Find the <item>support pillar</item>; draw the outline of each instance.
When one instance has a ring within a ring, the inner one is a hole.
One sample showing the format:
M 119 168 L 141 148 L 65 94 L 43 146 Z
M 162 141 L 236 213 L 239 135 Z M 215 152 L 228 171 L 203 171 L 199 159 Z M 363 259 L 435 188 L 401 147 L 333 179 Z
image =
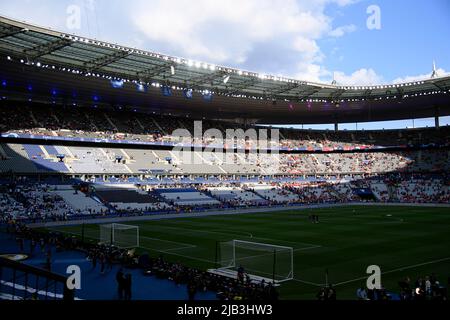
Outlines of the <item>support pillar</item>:
M 439 120 L 439 107 L 437 106 L 435 106 L 435 117 L 434 115 L 435 121 L 435 126 L 436 130 L 439 130 L 440 125 Z

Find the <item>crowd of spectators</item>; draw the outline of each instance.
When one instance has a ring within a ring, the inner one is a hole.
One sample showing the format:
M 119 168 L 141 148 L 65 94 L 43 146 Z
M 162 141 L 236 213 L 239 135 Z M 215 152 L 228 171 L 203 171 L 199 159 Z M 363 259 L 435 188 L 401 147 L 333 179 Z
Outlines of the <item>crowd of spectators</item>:
M 50 191 L 49 185 L 36 183 L 22 183 L 18 184 L 14 183 L 10 183 L 1 187 L 0 200 L 1 198 L 0 207 L 3 216 L 16 219 L 26 218 L 27 219 L 34 219 L 65 220 L 69 216 L 77 213 L 74 209 L 69 206 L 61 197 Z
M 432 274 L 424 277 L 420 277 L 414 282 L 408 277 L 406 277 L 399 282 L 400 292 L 400 300 L 433 300 L 446 301 L 448 298 L 448 294 L 447 289 L 437 278 L 436 274 L 432 273 Z M 450 286 L 450 277 L 447 285 Z
M 83 108 L 72 106 L 20 105 L 12 105 L 0 111 L 1 119 L 9 119 L 0 123 L 0 132 L 6 132 L 23 133 L 72 137 L 91 137 L 118 140 L 124 140 L 154 142 L 170 142 L 177 141 L 180 139 L 170 135 L 177 129 L 187 129 L 193 131 L 193 119 L 158 115 L 140 114 L 130 111 L 109 109 Z M 281 129 L 279 145 L 267 142 L 267 146 L 280 146 L 286 148 L 304 148 L 311 150 L 317 149 L 330 150 L 334 149 L 347 150 L 354 148 L 370 148 L 376 146 L 395 146 L 418 145 L 449 145 L 449 135 L 442 132 L 448 132 L 449 128 L 443 127 L 440 132 L 431 128 L 409 130 L 353 131 L 343 131 L 339 132 L 290 129 Z M 209 120 L 202 120 L 202 130 L 215 128 L 223 132 L 223 136 L 226 137 L 225 130 L 240 128 L 246 130 L 252 126 L 239 126 L 234 123 Z M 223 141 L 223 145 L 250 148 L 258 146 L 258 141 L 240 138 Z M 205 138 L 200 141 L 193 137 L 190 142 L 206 144 L 212 139 Z M 256 129 L 267 129 L 267 127 L 252 127 Z
M 179 263 L 168 262 L 161 255 L 157 258 L 151 258 L 146 255 L 141 257 L 140 263 L 145 269 L 147 274 L 152 274 L 158 277 L 173 280 L 177 285 L 182 284 L 187 284 L 190 291 L 198 292 L 213 291 L 217 293 L 217 297 L 221 300 L 274 300 L 278 299 L 278 292 L 272 283 L 267 283 L 263 281 L 257 284 L 249 279 L 251 278 L 246 276 L 244 280 L 230 278 L 188 267 Z
M 392 172 L 444 172 L 450 170 L 450 164 L 448 151 L 444 150 L 428 150 L 426 151 L 376 152 L 352 153 L 305 154 L 290 154 L 281 156 L 279 164 L 279 171 L 284 174 L 307 174 L 311 173 L 332 174 L 353 174 L 357 173 L 368 174 Z
M 333 176 L 320 180 L 300 180 L 294 176 L 269 182 L 263 179 L 255 182 L 241 182 L 216 178 L 212 180 L 205 179 L 201 182 L 181 183 L 177 177 L 171 184 L 166 177 L 164 184 L 140 185 L 128 192 L 144 192 L 152 202 L 139 204 L 117 202 L 114 197 L 111 204 L 103 198 L 104 209 L 98 211 L 75 209 L 55 191 L 59 187 L 42 182 L 20 178 L 4 182 L 0 188 L 0 219 L 12 218 L 33 221 L 59 221 L 119 216 L 139 216 L 149 214 L 172 214 L 258 207 L 365 202 L 430 203 L 450 203 L 450 180 L 447 174 L 425 174 L 389 173 L 381 175 L 348 176 L 344 178 Z M 198 204 L 192 203 L 186 204 L 163 198 L 160 194 L 166 187 L 172 191 L 190 189 L 200 193 L 214 201 L 206 202 L 203 197 Z M 102 199 L 93 191 L 88 191 L 85 196 Z M 212 191 L 225 187 L 226 193 L 216 194 Z M 366 196 L 359 194 L 357 190 L 366 190 Z

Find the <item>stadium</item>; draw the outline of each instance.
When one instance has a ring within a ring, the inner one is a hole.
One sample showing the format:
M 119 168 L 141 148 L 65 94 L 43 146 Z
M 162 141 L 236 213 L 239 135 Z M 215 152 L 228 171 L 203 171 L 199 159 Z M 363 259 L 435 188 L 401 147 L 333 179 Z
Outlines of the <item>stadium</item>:
M 0 16 L 0 181 L 0 300 L 219 300 L 224 301 L 329 300 L 447 300 L 450 283 L 450 127 L 439 122 L 450 114 L 450 76 L 440 76 L 434 67 L 430 78 L 393 84 L 359 85 L 313 82 L 243 70 L 144 50 L 86 37 Z M 341 130 L 341 124 L 413 119 L 432 118 L 435 126 L 423 128 L 360 130 Z M 331 124 L 332 130 L 301 129 L 297 125 Z

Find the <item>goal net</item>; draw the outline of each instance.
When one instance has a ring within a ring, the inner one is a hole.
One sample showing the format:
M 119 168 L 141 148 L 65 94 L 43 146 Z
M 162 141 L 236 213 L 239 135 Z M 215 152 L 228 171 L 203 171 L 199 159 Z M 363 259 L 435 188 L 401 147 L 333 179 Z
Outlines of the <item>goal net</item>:
M 108 244 L 116 246 L 120 248 L 128 248 L 139 247 L 139 227 L 131 225 L 114 223 L 110 224 L 106 224 L 100 225 L 100 241 L 105 244 Z
M 243 270 L 245 274 L 256 279 L 277 283 L 293 279 L 293 248 L 283 246 L 261 243 L 238 240 L 232 240 L 225 242 L 220 242 L 218 246 L 217 260 L 218 270 L 222 270 L 235 271 L 231 274 L 236 274 L 239 269 Z

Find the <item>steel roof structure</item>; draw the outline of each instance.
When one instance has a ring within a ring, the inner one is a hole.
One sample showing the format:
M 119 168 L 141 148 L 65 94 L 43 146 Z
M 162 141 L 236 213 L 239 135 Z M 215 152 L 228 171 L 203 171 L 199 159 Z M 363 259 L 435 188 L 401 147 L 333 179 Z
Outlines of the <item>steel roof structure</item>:
M 36 26 L 0 16 L 0 54 L 1 76 L 12 83 L 21 84 L 31 82 L 35 84 L 34 98 L 50 96 L 48 87 L 59 85 L 58 90 L 66 95 L 65 101 L 72 100 L 67 93 L 76 89 L 79 93 L 76 100 L 87 103 L 94 93 L 102 98 L 99 102 L 110 105 L 122 105 L 146 111 L 203 117 L 230 119 L 242 118 L 257 123 L 295 123 L 299 124 L 318 123 L 356 122 L 442 116 L 450 114 L 450 77 L 439 77 L 422 81 L 390 85 L 364 86 L 344 86 L 316 83 L 240 70 L 132 48 L 81 37 Z M 139 83 L 148 84 L 151 89 L 146 97 L 132 89 L 133 85 Z M 110 87 L 110 79 L 119 79 L 127 83 L 121 93 Z M 172 97 L 161 97 L 160 91 L 152 89 L 162 86 L 173 87 L 174 93 Z M 199 96 L 187 101 L 181 91 L 186 89 L 191 89 Z M 200 98 L 200 92 L 213 92 L 214 100 L 207 102 Z M 7 90 L 9 97 L 19 97 L 21 90 L 11 87 Z

